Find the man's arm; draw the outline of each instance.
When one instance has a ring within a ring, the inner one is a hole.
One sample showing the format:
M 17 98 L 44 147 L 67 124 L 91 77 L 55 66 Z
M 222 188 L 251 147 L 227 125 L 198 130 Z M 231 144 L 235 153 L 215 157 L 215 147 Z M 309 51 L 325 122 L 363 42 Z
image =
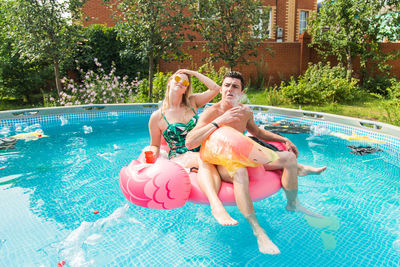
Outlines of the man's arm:
M 260 129 L 254 121 L 252 113 L 251 116 L 247 123 L 246 128 L 252 135 L 260 139 L 262 139 L 268 141 L 275 141 L 284 143 L 288 150 L 289 151 L 293 152 L 296 156 L 297 158 L 298 154 L 298 151 L 296 146 L 287 138 L 273 133 L 263 129 Z
M 188 149 L 192 149 L 197 147 L 201 145 L 204 140 L 208 138 L 208 136 L 217 128 L 214 124 L 210 123 L 216 118 L 216 115 L 215 108 L 211 107 L 205 109 L 203 113 L 200 116 L 196 126 L 189 132 L 186 138 L 186 142 L 185 144 Z
M 226 124 L 240 120 L 240 116 L 242 112 L 240 107 L 235 107 L 228 110 L 221 115 L 222 111 L 219 111 L 216 105 L 208 108 L 201 114 L 198 122 L 196 126 L 191 130 L 187 136 L 185 145 L 188 149 L 192 149 L 201 145 L 204 140 L 207 139 L 210 134 L 218 128 Z

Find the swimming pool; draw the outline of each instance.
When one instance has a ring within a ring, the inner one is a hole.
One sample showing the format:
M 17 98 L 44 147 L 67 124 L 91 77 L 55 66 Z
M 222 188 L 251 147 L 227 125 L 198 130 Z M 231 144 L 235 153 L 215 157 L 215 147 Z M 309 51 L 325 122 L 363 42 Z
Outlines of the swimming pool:
M 20 119 L 0 121 L 0 137 L 42 129 L 46 136 L 32 141 L 18 140 L 14 149 L 0 150 L 0 266 L 56 266 L 62 259 L 70 266 L 165 266 L 227 266 L 261 266 L 344 266 L 396 266 L 400 263 L 400 142 L 394 137 L 374 133 L 373 137 L 386 140 L 386 144 L 368 144 L 384 151 L 362 156 L 351 154 L 348 145 L 366 145 L 355 141 L 348 141 L 332 135 L 298 134 L 286 134 L 300 149 L 300 163 L 317 166 L 328 165 L 328 170 L 319 176 L 299 177 L 300 199 L 305 206 L 327 217 L 323 221 L 285 211 L 285 198 L 282 191 L 267 199 L 254 203 L 261 224 L 281 251 L 279 256 L 262 255 L 258 251 L 256 241 L 244 219 L 235 207 L 228 207 L 229 213 L 240 222 L 238 226 L 224 227 L 217 224 L 211 216 L 209 207 L 190 203 L 179 209 L 164 211 L 146 209 L 129 204 L 120 191 L 118 183 L 119 170 L 139 155 L 141 150 L 149 141 L 147 123 L 152 108 L 144 110 L 103 112 L 100 108 L 91 113 L 80 113 L 52 115 Z M 317 117 L 314 124 L 349 134 L 356 129 L 346 126 L 320 122 Z M 299 123 L 310 123 L 312 118 L 291 118 L 281 115 L 268 114 L 267 120 L 289 120 Z

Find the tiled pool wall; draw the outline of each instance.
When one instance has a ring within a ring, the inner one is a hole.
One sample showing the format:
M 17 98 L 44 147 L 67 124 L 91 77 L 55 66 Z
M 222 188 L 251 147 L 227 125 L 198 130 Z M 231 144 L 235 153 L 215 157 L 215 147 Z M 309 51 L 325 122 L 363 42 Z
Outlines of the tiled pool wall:
M 36 117 L 24 118 L 12 119 L 0 120 L 0 128 L 7 127 L 11 127 L 13 128 L 17 125 L 25 125 L 27 126 L 35 124 L 40 124 L 43 128 L 49 127 L 60 126 L 63 124 L 63 120 L 66 120 L 70 123 L 76 123 L 95 120 L 113 120 L 121 118 L 133 118 L 149 116 L 152 114 L 153 110 L 146 110 L 142 111 L 113 111 L 101 112 L 83 113 L 63 114 L 40 116 Z
M 338 125 L 338 124 L 325 121 L 313 120 L 300 118 L 296 118 L 285 116 L 279 115 L 267 114 L 275 120 L 282 120 L 296 123 L 301 124 L 314 125 L 323 127 L 335 132 L 343 133 L 347 135 L 352 135 L 353 133 L 360 136 L 368 136 L 374 139 L 386 142 L 385 144 L 373 143 L 376 145 L 390 151 L 394 152 L 399 153 L 400 149 L 400 139 L 396 138 L 392 136 L 360 129 L 354 127 L 342 125 Z M 359 141 L 360 144 L 371 144 L 371 142 L 363 141 Z
M 144 110 L 140 110 L 141 106 L 135 106 L 135 110 L 118 110 L 120 107 L 113 111 L 108 108 L 104 110 L 92 110 L 84 112 L 76 112 L 76 109 L 60 109 L 55 112 L 60 114 L 51 114 L 51 109 L 47 115 L 30 115 L 29 111 L 25 111 L 29 115 L 24 118 L 0 119 L 0 130 L 8 127 L 10 131 L 15 131 L 16 128 L 25 128 L 38 123 L 42 128 L 62 126 L 66 120 L 69 123 L 76 123 L 97 120 L 113 120 L 125 118 L 133 118 L 150 116 L 152 112 L 156 109 L 157 104 L 143 106 Z M 299 124 L 303 124 L 319 126 L 326 128 L 332 131 L 350 135 L 354 134 L 362 136 L 368 136 L 375 139 L 387 142 L 384 144 L 373 144 L 392 152 L 398 154 L 400 150 L 400 136 L 397 138 L 393 136 L 366 129 L 362 129 L 354 127 L 331 122 L 307 117 L 305 118 L 274 114 L 269 111 L 267 112 L 255 109 L 253 113 L 262 113 L 261 117 L 266 116 L 270 120 L 282 120 L 292 122 Z M 361 141 L 360 144 L 372 144 L 369 142 L 365 142 Z M 72 110 L 76 113 L 68 113 L 69 110 Z M 199 109 L 199 113 L 201 113 L 203 109 Z M 342 119 L 345 120 L 346 116 Z

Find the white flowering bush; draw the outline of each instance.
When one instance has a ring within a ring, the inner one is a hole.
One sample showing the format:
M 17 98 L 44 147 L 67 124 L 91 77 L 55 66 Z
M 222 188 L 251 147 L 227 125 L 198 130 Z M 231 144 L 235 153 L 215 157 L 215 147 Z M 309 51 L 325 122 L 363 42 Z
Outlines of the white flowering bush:
M 110 73 L 106 74 L 100 62 L 95 57 L 94 61 L 97 67 L 97 71 L 90 70 L 85 73 L 82 69 L 80 69 L 78 64 L 77 70 L 82 74 L 83 80 L 79 82 L 64 77 L 61 81 L 64 89 L 60 93 L 57 99 L 50 97 L 49 101 L 55 104 L 68 106 L 72 105 L 93 104 L 122 103 L 133 102 L 135 101 L 134 95 L 136 92 L 136 88 L 142 83 L 136 78 L 130 83 L 127 76 L 121 77 L 115 74 L 116 69 L 114 63 L 113 64 Z

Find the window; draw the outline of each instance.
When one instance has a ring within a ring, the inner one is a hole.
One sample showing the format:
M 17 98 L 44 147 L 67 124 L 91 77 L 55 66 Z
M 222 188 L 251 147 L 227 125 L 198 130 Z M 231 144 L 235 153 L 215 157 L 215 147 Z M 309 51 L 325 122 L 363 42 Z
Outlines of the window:
M 307 21 L 309 14 L 309 12 L 307 11 L 300 11 L 300 17 L 299 30 L 299 34 L 301 34 L 306 30 L 307 26 Z
M 262 39 L 267 39 L 271 38 L 271 25 L 272 9 L 270 8 L 261 8 L 257 11 L 260 12 L 260 18 L 259 23 L 253 26 L 253 31 L 254 37 Z

